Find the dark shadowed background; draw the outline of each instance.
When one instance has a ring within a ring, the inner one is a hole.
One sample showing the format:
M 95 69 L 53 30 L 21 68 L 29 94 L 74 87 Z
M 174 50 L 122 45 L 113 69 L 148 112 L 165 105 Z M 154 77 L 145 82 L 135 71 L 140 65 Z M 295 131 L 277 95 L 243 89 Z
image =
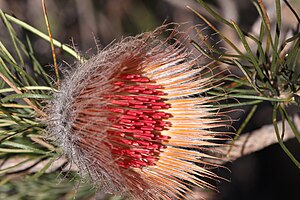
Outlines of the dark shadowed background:
M 60 41 L 76 47 L 81 54 L 90 55 L 97 53 L 97 48 L 101 49 L 113 41 L 129 35 L 135 35 L 142 32 L 152 30 L 163 23 L 174 22 L 180 23 L 187 22 L 194 24 L 203 24 L 199 18 L 185 6 L 188 5 L 209 18 L 205 11 L 196 1 L 190 0 L 52 0 L 46 1 L 53 37 Z M 226 178 L 231 182 L 221 181 L 217 186 L 220 192 L 214 199 L 225 200 L 300 200 L 300 171 L 289 159 L 277 143 L 254 154 L 241 158 L 234 162 L 227 164 L 228 169 L 215 169 L 217 173 Z M 257 19 L 258 15 L 250 0 L 217 0 L 208 2 L 216 10 L 226 18 L 236 21 L 244 30 L 253 32 L 257 31 Z M 41 5 L 41 0 L 0 0 L 0 9 L 24 21 L 45 32 L 46 28 Z M 245 132 L 251 131 L 271 123 L 272 105 L 262 104 L 251 121 L 247 126 Z M 34 48 L 42 64 L 46 65 L 51 64 L 52 60 L 49 43 L 33 37 Z M 299 143 L 294 139 L 287 142 L 287 145 L 298 159 L 300 159 L 300 150 Z M 287 13 L 282 24 L 286 27 L 295 26 L 296 21 Z M 264 0 L 265 5 L 270 13 L 274 13 L 274 0 Z M 246 106 L 243 112 L 236 114 L 235 118 L 241 120 L 233 125 L 238 127 L 248 109 Z M 300 0 L 292 0 L 291 3 L 300 14 Z M 9 37 L 3 31 L 3 24 L 0 22 L 0 38 Z M 61 52 L 57 49 L 58 61 L 62 58 L 68 62 L 68 58 L 62 57 Z M 292 107 L 291 112 L 298 113 L 300 108 Z M 226 29 L 220 25 L 216 24 L 226 33 Z M 236 38 L 232 36 L 232 40 L 237 43 Z M 230 37 L 230 31 L 226 34 Z

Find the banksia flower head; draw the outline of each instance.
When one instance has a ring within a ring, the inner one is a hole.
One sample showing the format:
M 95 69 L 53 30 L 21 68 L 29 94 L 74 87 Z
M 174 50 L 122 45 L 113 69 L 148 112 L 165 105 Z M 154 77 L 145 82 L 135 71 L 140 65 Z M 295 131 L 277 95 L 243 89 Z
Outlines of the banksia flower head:
M 83 175 L 88 175 L 94 184 L 109 193 L 131 196 L 135 199 L 184 199 L 184 195 L 192 186 L 205 187 L 214 187 L 202 179 L 218 177 L 204 167 L 214 165 L 207 161 L 215 158 L 206 152 L 210 147 L 218 145 L 213 142 L 220 139 L 220 133 L 213 130 L 224 125 L 217 109 L 209 104 L 214 101 L 212 97 L 206 97 L 203 93 L 213 87 L 216 82 L 213 75 L 205 77 L 210 71 L 205 67 L 198 66 L 199 58 L 184 46 L 184 42 L 189 39 L 187 35 L 179 32 L 176 28 L 170 30 L 169 25 L 165 25 L 152 32 L 133 37 L 126 38 L 108 47 L 84 63 L 77 66 L 66 78 L 61 86 L 61 91 L 57 93 L 51 105 L 48 131 L 70 160 L 76 164 Z M 162 39 L 162 35 L 168 34 L 167 39 Z

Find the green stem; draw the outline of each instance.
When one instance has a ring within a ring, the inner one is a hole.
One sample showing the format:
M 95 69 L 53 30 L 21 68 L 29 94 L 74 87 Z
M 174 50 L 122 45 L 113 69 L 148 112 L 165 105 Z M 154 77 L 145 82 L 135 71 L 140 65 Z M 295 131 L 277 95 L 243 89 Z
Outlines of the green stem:
M 13 22 L 19 25 L 25 29 L 37 35 L 43 39 L 49 42 L 50 42 L 50 40 L 49 36 L 45 34 L 33 27 L 20 20 L 9 15 L 5 13 L 4 15 L 8 20 Z M 53 40 L 53 44 L 68 53 L 75 58 L 81 62 L 84 62 L 84 58 L 83 57 L 79 55 L 79 53 L 75 51 L 71 48 L 64 44 L 54 39 Z
M 229 98 L 233 98 L 248 99 L 252 99 L 268 101 L 273 102 L 290 102 L 291 99 L 289 98 L 276 98 L 260 96 L 250 95 L 231 94 L 224 94 L 225 97 Z M 206 93 L 213 95 L 217 95 L 220 96 L 220 94 L 215 92 L 210 92 L 212 91 Z
M 244 121 L 237 131 L 235 136 L 231 144 L 227 154 L 227 157 L 229 157 L 229 155 L 235 143 L 246 126 L 254 114 L 258 107 L 258 105 L 254 105 L 252 108 Z
M 277 118 L 278 104 L 274 104 L 272 117 L 273 121 L 274 128 L 278 142 L 281 147 L 289 157 L 300 170 L 300 163 L 298 161 L 292 154 L 288 149 L 283 142 L 283 141 L 280 136 L 279 129 L 277 123 Z
M 282 103 L 279 105 L 279 109 L 283 112 L 284 116 L 288 122 L 289 125 L 292 130 L 298 141 L 299 143 L 300 141 L 300 135 L 294 123 L 291 119 L 284 107 Z

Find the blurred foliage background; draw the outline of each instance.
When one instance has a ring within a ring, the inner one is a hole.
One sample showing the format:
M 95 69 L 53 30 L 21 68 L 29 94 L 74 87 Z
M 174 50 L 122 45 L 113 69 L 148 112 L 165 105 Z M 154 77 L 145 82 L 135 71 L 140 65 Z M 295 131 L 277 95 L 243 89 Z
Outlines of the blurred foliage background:
M 200 4 L 193 0 L 79 0 L 52 0 L 46 2 L 53 38 L 74 47 L 83 55 L 92 55 L 113 41 L 129 35 L 135 35 L 145 31 L 149 31 L 162 24 L 168 22 L 199 24 L 205 28 L 205 23 L 194 13 L 186 7 L 187 5 L 202 14 L 224 33 L 240 49 L 244 49 L 237 35 L 232 33 L 232 30 L 220 23 L 210 16 Z M 300 196 L 299 184 L 300 180 L 300 172 L 277 144 L 226 165 L 229 170 L 216 169 L 217 173 L 229 179 L 230 183 L 223 181 L 218 183 L 219 194 L 214 198 L 222 200 L 250 200 L 254 199 L 258 200 L 281 199 L 298 200 Z M 75 194 L 78 199 L 95 198 L 94 189 L 83 183 L 77 188 L 73 178 L 67 174 L 50 173 L 42 175 L 36 182 L 32 179 L 27 179 L 22 176 L 17 176 L 6 181 L 0 179 L 0 199 L 72 199 Z M 207 0 L 206 2 L 218 13 L 228 20 L 233 20 L 246 32 L 258 33 L 260 24 L 258 13 L 250 0 Z M 0 9 L 35 27 L 45 33 L 47 32 L 40 0 L 0 0 Z M 33 35 L 29 34 L 36 57 L 44 68 L 54 74 L 53 69 L 49 66 L 53 62 L 49 43 Z M 252 131 L 272 122 L 272 105 L 264 101 L 259 106 L 251 121 L 247 125 L 244 132 Z M 289 28 L 294 28 L 299 24 L 285 6 L 282 10 L 283 19 L 282 24 L 282 34 L 290 35 Z M 64 61 L 71 65 L 75 60 L 56 47 L 59 64 L 63 67 L 68 68 Z M 9 38 L 9 34 L 5 30 L 4 24 L 0 21 L 0 39 L 7 48 L 13 48 Z M 275 23 L 275 11 L 274 0 L 264 0 L 264 4 L 270 16 L 271 23 Z M 237 112 L 232 118 L 241 120 L 233 123 L 237 128 L 245 118 L 251 107 L 243 107 L 244 112 Z M 300 159 L 300 150 L 299 145 L 295 139 L 288 142 L 287 145 L 297 158 Z M 230 46 L 223 42 L 215 35 L 211 35 L 210 39 L 215 41 L 218 45 L 230 51 Z M 300 1 L 296 0 L 289 1 L 296 11 L 300 14 Z M 14 27 L 20 39 L 26 41 L 26 36 L 19 27 Z M 105 196 L 100 193 L 96 194 L 97 199 L 120 199 L 119 197 Z M 288 108 L 290 114 L 299 113 L 299 106 L 292 106 Z M 205 34 L 209 35 L 213 32 L 208 28 L 203 30 Z M 241 74 L 240 70 L 232 68 L 233 73 Z

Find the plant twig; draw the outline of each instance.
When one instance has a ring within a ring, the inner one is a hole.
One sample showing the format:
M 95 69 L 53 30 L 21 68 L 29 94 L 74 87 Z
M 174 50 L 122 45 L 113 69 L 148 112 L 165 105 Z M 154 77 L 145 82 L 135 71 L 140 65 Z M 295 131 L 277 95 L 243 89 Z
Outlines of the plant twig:
M 54 47 L 52 35 L 49 22 L 46 8 L 45 1 L 46 0 L 42 0 L 42 6 L 44 14 L 45 22 L 46 24 L 49 37 L 51 49 L 52 53 L 54 69 L 55 69 L 55 73 L 57 78 L 57 84 L 59 88 L 60 85 L 60 79 L 59 72 L 57 64 L 56 56 Z
M 40 116 L 46 117 L 47 115 L 41 110 L 36 106 L 27 98 L 23 98 L 23 100 L 35 110 Z M 4 81 L 18 94 L 24 94 L 11 82 L 1 73 L 0 74 L 0 78 L 4 79 L 2 80 Z
M 275 125 L 271 124 L 269 125 L 263 126 L 263 127 L 252 132 L 247 133 L 240 136 L 235 142 L 233 147 L 229 146 L 222 147 L 218 147 L 216 150 L 222 154 L 225 155 L 228 153 L 228 149 L 231 148 L 230 154 L 227 155 L 228 159 L 227 161 L 220 161 L 221 163 L 219 164 L 223 164 L 228 161 L 233 161 L 239 158 L 255 152 L 263 149 L 273 144 L 279 143 L 278 142 L 275 131 L 274 130 L 274 126 Z M 295 136 L 290 126 L 286 126 L 285 129 L 283 141 L 286 141 L 295 137 Z M 297 129 L 300 130 L 300 118 L 297 116 L 294 117 L 294 122 Z M 280 131 L 282 130 L 282 121 L 278 121 L 277 124 Z

